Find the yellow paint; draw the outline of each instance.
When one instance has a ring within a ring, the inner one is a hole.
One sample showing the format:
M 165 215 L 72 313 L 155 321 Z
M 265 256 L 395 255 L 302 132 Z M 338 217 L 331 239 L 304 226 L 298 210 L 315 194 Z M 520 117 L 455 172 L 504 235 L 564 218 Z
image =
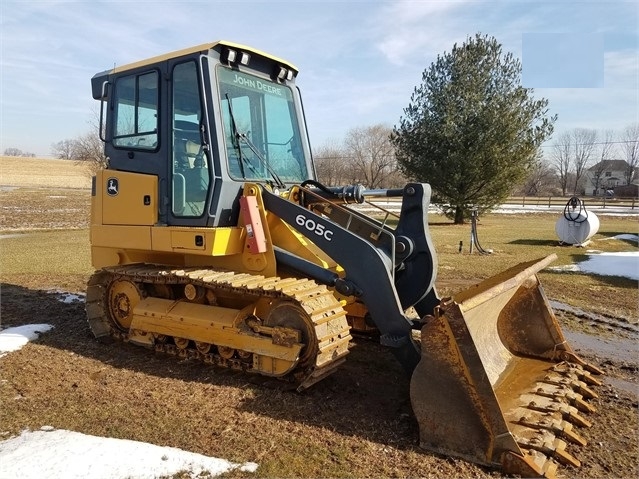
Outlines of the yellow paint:
M 222 40 L 215 42 L 202 44 L 195 46 L 175 51 L 143 60 L 116 67 L 109 73 L 118 73 L 150 65 L 199 52 L 206 54 L 218 45 L 226 46 L 240 51 L 244 51 L 254 55 L 260 56 L 282 64 L 288 68 L 297 71 L 298 73 L 299 69 L 289 62 L 277 57 L 248 46 Z
M 97 214 L 99 210 L 95 210 L 96 216 L 92 217 L 93 221 L 98 224 L 123 225 L 155 225 L 158 220 L 158 181 L 157 176 L 111 170 L 101 170 L 96 176 L 96 197 L 100 197 L 102 214 L 101 221 Z M 117 190 L 114 186 L 117 181 Z M 95 206 L 99 208 L 100 204 Z
M 116 246 L 122 249 L 132 249 L 149 251 L 152 249 L 151 236 L 151 227 L 147 226 L 122 226 L 100 225 L 91 225 L 91 243 L 92 247 L 111 247 Z
M 262 373 L 279 376 L 285 374 L 297 363 L 302 344 L 298 343 L 289 346 L 274 344 L 271 337 L 257 334 L 245 328 L 239 329 L 242 319 L 240 310 L 215 306 L 156 298 L 145 298 L 135 306 L 130 329 L 166 335 L 250 352 L 259 356 L 267 356 L 272 359 L 261 358 L 258 362 L 266 369 Z

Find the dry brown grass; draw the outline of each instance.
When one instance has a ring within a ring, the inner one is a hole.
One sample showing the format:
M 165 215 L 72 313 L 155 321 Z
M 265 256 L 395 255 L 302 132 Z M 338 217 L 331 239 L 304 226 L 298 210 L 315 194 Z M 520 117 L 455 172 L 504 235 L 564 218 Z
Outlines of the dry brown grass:
M 0 239 L 1 315 L 3 327 L 34 323 L 50 323 L 56 328 L 21 350 L 0 359 L 0 432 L 4 437 L 46 425 L 97 435 L 131 439 L 175 447 L 240 462 L 258 461 L 257 477 L 448 477 L 463 478 L 498 477 L 499 473 L 455 459 L 440 457 L 418 449 L 418 429 L 410 409 L 408 381 L 390 352 L 371 340 L 358 339 L 343 368 L 302 395 L 275 389 L 246 376 L 219 371 L 198 363 L 161 356 L 129 344 L 103 344 L 94 340 L 87 327 L 83 303 L 64 304 L 46 290 L 82 291 L 91 272 L 87 227 L 88 191 L 42 190 L 33 186 L 0 193 L 3 214 L 0 231 L 14 233 L 21 227 L 21 236 Z M 433 216 L 431 228 L 440 263 L 437 287 L 446 295 L 516 263 L 555 252 L 559 255 L 558 265 L 570 262 L 584 250 L 556 245 L 553 215 L 525 216 L 491 215 L 481 219 L 479 234 L 484 247 L 495 249 L 492 257 L 467 254 L 470 227 L 442 224 Z M 565 478 L 635 477 L 639 460 L 637 445 L 637 397 L 607 385 L 599 389 L 600 398 L 594 401 L 599 410 L 593 428 L 581 432 L 591 444 L 576 453 L 585 461 L 581 469 L 562 469 Z M 549 296 L 592 311 L 609 311 L 623 317 L 636 316 L 637 283 L 633 281 L 588 275 L 543 272 L 542 277 Z M 603 239 L 619 233 L 636 233 L 636 219 L 601 218 L 601 227 L 592 247 L 609 251 L 637 247 Z M 637 364 L 619 363 L 602 356 L 588 358 L 614 376 L 633 381 L 637 374 Z M 465 241 L 465 253 L 457 252 L 459 241 Z M 85 214 L 69 211 L 73 205 Z M 235 472 L 228 477 L 249 475 Z M 58 163 L 46 163 L 57 169 Z
M 458 291 L 460 285 L 469 284 L 498 273 L 518 263 L 544 257 L 554 253 L 559 257 L 551 266 L 569 265 L 586 259 L 586 251 L 593 250 L 606 252 L 639 251 L 638 242 L 610 239 L 621 234 L 638 234 L 637 217 L 600 216 L 600 229 L 585 248 L 570 246 L 559 246 L 554 226 L 560 214 L 531 214 L 513 215 L 491 214 L 481 218 L 478 227 L 478 236 L 484 249 L 493 249 L 493 255 L 469 254 L 470 234 L 470 225 L 453 225 L 431 215 L 431 233 L 435 242 L 439 261 L 438 284 L 442 294 L 447 295 Z M 639 319 L 638 307 L 639 295 L 637 281 L 621 277 L 592 275 L 579 273 L 555 272 L 546 270 L 539 275 L 549 297 L 580 308 L 623 317 L 637 323 Z M 458 252 L 460 240 L 464 243 L 463 253 Z
M 71 188 L 78 189 L 91 187 L 90 173 L 87 167 L 72 161 L 53 159 L 0 156 L 0 186 L 38 187 L 45 188 Z

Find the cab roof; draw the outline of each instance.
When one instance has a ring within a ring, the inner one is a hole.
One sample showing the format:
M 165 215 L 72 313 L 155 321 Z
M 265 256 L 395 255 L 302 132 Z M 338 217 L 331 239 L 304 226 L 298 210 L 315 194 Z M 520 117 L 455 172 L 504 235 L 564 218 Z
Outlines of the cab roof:
M 102 86 L 108 79 L 110 75 L 120 73 L 173 59 L 198 53 L 205 54 L 212 50 L 216 50 L 222 56 L 224 48 L 236 50 L 240 52 L 246 52 L 253 56 L 260 57 L 272 61 L 289 70 L 293 71 L 295 76 L 300 70 L 291 63 L 283 59 L 274 56 L 249 46 L 223 40 L 220 40 L 215 42 L 202 44 L 156 56 L 142 60 L 115 67 L 113 69 L 100 72 L 95 74 L 92 79 L 92 88 L 93 98 L 99 101 L 103 96 Z
M 116 67 L 107 73 L 117 73 L 160 62 L 179 57 L 199 52 L 205 53 L 218 46 L 224 46 L 253 54 L 267 58 L 279 63 L 293 70 L 297 73 L 299 69 L 289 62 L 283 59 L 274 56 L 249 46 L 223 40 L 220 40 L 215 42 L 202 44 L 187 48 L 171 52 L 135 62 Z

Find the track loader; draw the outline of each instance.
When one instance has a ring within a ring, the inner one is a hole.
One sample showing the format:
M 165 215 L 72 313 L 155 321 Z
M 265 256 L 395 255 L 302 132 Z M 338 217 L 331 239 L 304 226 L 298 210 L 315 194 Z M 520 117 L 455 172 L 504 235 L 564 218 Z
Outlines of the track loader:
M 97 73 L 92 80 L 92 96 L 101 102 L 100 131 L 109 165 L 93 177 L 90 238 L 94 273 L 87 286 L 86 309 L 90 329 L 97 338 L 113 338 L 213 365 L 279 379 L 280 383 L 302 391 L 336 371 L 347 358 L 352 333 L 374 329 L 411 377 L 411 400 L 424 448 L 528 477 L 555 477 L 557 465 L 579 466 L 573 450 L 585 442 L 576 429 L 588 426 L 597 369 L 577 357 L 564 338 L 536 275 L 553 257 L 518 266 L 450 298 L 439 298 L 434 287 L 438 263 L 426 222 L 431 192 L 429 184 L 412 183 L 395 190 L 367 190 L 360 185 L 324 186 L 316 180 L 299 91 L 295 84 L 298 69 L 287 61 L 243 45 L 220 40 Z M 366 216 L 354 206 L 382 197 L 401 197 L 401 215 L 392 223 L 386 211 Z

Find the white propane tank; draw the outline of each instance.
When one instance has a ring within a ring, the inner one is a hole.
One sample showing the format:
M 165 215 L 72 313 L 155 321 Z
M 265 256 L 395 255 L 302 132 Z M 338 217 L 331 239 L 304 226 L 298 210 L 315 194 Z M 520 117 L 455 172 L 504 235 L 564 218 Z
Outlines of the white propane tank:
M 592 212 L 587 212 L 582 200 L 576 197 L 572 197 L 567 203 L 562 215 L 556 222 L 555 229 L 561 244 L 581 245 L 597 233 L 600 225 L 598 217 Z

